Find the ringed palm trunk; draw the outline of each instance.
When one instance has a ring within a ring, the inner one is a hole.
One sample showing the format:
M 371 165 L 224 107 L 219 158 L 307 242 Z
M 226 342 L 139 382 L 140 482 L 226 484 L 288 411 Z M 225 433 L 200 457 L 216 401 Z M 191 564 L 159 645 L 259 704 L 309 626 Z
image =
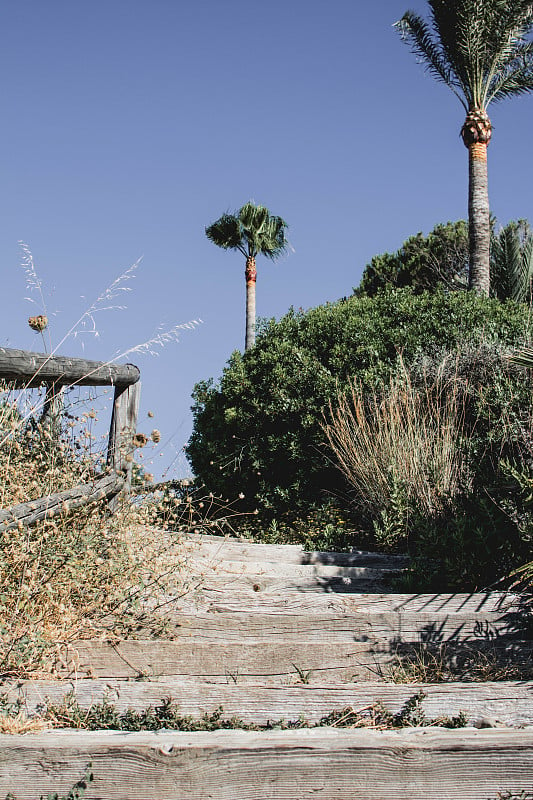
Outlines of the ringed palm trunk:
M 246 284 L 246 327 L 245 350 L 250 349 L 255 343 L 256 307 L 256 281 L 257 275 L 255 257 L 249 256 L 246 261 L 246 268 L 245 272 Z
M 469 152 L 469 245 L 470 255 L 469 288 L 484 296 L 489 296 L 490 284 L 490 213 L 488 193 L 487 147 L 491 137 L 491 123 L 485 111 L 475 109 L 468 114 L 461 132 L 464 143 Z

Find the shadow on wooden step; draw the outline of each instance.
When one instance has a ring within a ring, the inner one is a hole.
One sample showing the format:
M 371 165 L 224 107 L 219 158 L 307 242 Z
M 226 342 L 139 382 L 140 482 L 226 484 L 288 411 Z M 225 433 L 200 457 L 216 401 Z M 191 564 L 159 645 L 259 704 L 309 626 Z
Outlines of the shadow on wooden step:
M 406 643 L 399 640 L 391 642 L 390 651 L 394 658 L 392 664 L 386 664 L 380 675 L 384 679 L 399 683 L 421 682 L 430 683 L 457 681 L 469 682 L 502 681 L 510 680 L 525 681 L 533 679 L 533 641 L 520 639 L 512 634 L 503 634 L 491 639 L 466 641 L 440 638 L 435 626 L 427 626 L 428 630 L 422 635 L 420 643 Z

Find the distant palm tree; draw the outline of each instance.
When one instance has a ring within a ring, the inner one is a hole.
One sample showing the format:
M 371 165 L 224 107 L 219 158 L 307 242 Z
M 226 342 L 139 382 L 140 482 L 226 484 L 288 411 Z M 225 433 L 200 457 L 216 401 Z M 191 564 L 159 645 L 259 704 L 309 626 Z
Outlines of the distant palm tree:
M 533 43 L 524 38 L 533 25 L 533 0 L 429 0 L 431 23 L 408 10 L 396 25 L 402 37 L 410 46 L 413 52 L 425 62 L 430 73 L 438 80 L 444 82 L 456 94 L 467 114 L 461 132 L 463 141 L 469 152 L 469 247 L 470 251 L 469 288 L 488 296 L 490 287 L 489 255 L 490 251 L 490 229 L 487 172 L 487 146 L 491 138 L 492 126 L 486 110 L 490 102 L 533 91 Z
M 246 281 L 246 327 L 245 350 L 251 348 L 255 342 L 255 332 L 256 312 L 255 291 L 257 271 L 255 259 L 260 253 L 273 261 L 287 249 L 288 243 L 285 234 L 287 224 L 281 217 L 271 215 L 266 207 L 248 202 L 237 212 L 224 214 L 205 230 L 207 237 L 218 246 L 224 249 L 239 250 L 246 259 L 245 277 Z
M 512 221 L 492 236 L 491 245 L 491 294 L 502 300 L 509 299 L 527 303 L 531 301 L 533 277 L 533 231 L 526 220 Z

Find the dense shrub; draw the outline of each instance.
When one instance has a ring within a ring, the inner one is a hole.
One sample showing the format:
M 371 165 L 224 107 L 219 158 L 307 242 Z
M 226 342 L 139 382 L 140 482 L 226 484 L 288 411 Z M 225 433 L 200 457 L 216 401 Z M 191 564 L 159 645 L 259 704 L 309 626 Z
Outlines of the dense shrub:
M 365 266 L 359 286 L 353 290 L 356 295 L 366 294 L 373 295 L 381 289 L 390 288 L 412 287 L 416 291 L 433 290 L 438 286 L 453 290 L 466 288 L 468 284 L 468 264 L 469 260 L 468 223 L 462 219 L 454 223 L 438 224 L 426 237 L 420 232 L 408 238 L 397 252 L 377 255 Z
M 474 349 L 483 341 L 505 347 L 523 343 L 528 335 L 528 310 L 520 305 L 481 298 L 471 292 L 425 292 L 418 294 L 406 288 L 348 299 L 300 313 L 292 310 L 280 320 L 264 323 L 255 347 L 243 355 L 234 352 L 218 384 L 210 380 L 197 384 L 194 391 L 194 428 L 187 450 L 194 471 L 211 490 L 231 497 L 243 491 L 250 506 L 294 507 L 319 500 L 326 492 L 342 495 L 350 490 L 333 461 L 321 427 L 328 405 L 355 375 L 364 392 L 388 382 L 401 354 L 407 367 L 423 364 L 468 343 Z M 485 422 L 479 428 L 481 440 L 495 435 L 489 420 L 497 420 L 502 407 L 529 404 L 531 395 L 524 388 L 524 375 L 498 370 L 483 390 Z M 486 451 L 486 441 L 479 441 L 479 456 Z

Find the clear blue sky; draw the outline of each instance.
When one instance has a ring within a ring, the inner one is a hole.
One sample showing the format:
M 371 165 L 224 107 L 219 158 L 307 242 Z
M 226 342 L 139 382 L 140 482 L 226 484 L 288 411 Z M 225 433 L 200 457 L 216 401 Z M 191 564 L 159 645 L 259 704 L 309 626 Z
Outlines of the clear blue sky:
M 4 0 L 0 13 L 0 69 L 1 79 L 0 255 L 4 280 L 0 345 L 40 350 L 41 341 L 27 326 L 28 315 L 41 312 L 39 304 L 29 305 L 18 240 L 31 247 L 50 313 L 52 340 L 57 343 L 83 311 L 122 272 L 142 255 L 142 263 L 124 301 L 129 308 L 97 315 L 98 339 L 87 335 L 64 342 L 61 353 L 105 360 L 151 337 L 157 329 L 200 318 L 204 324 L 161 350 L 158 358 L 136 354 L 130 357 L 142 370 L 143 394 L 140 430 L 160 427 L 165 446 L 153 469 L 158 474 L 174 460 L 179 474 L 187 468 L 179 454 L 191 431 L 190 394 L 196 380 L 219 375 L 232 351 L 244 347 L 244 265 L 239 254 L 220 251 L 205 238 L 204 229 L 222 213 L 252 199 L 287 219 L 293 252 L 275 263 L 258 259 L 257 310 L 260 317 L 280 316 L 291 306 L 307 308 L 350 293 L 373 254 L 397 249 L 407 236 L 467 215 L 467 153 L 459 137 L 464 112 L 452 93 L 427 75 L 391 26 L 409 6 L 425 14 L 424 0 L 381 0 L 365 4 L 350 0 L 272 0 L 266 4 L 247 0 Z M 489 151 L 489 185 L 492 211 L 502 223 L 521 216 L 533 220 L 533 161 L 531 156 L 532 96 L 491 107 L 494 132 Z

